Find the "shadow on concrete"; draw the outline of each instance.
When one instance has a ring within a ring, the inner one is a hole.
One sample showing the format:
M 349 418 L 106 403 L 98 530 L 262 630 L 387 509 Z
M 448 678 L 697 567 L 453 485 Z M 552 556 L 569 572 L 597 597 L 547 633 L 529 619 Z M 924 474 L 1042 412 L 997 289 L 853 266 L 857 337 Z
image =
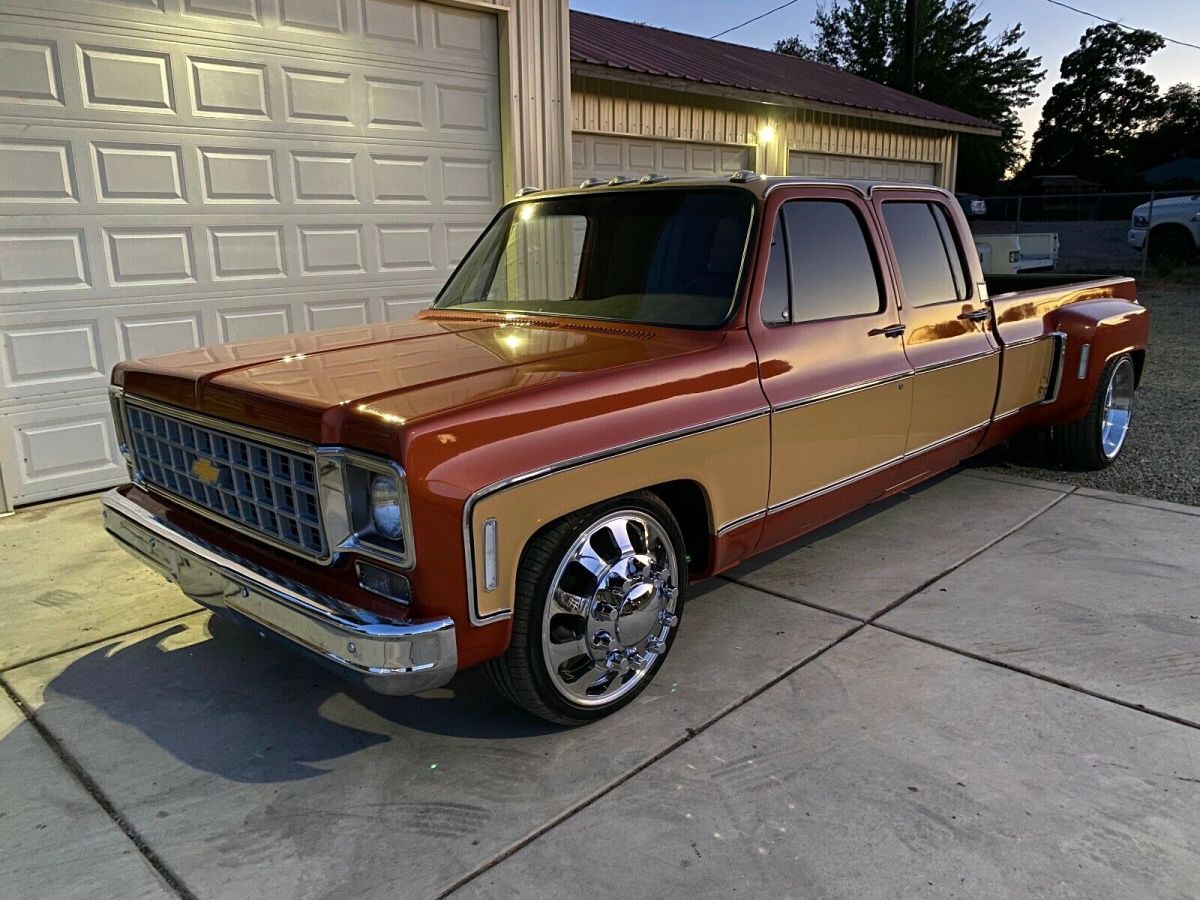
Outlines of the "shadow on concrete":
M 509 704 L 498 695 L 478 670 L 464 671 L 445 687 L 419 696 L 388 697 L 348 684 L 323 668 L 214 615 L 207 624 L 211 638 L 171 649 L 171 641 L 189 629 L 179 624 L 127 645 L 105 644 L 73 662 L 45 687 L 45 701 L 52 704 L 56 695 L 84 702 L 105 719 L 131 726 L 188 766 L 240 782 L 261 783 L 301 780 L 325 774 L 329 762 L 392 740 L 406 729 L 469 739 L 503 740 L 549 733 L 562 730 Z
M 724 574 L 735 580 L 754 573 L 786 557 L 827 540 L 908 501 L 912 496 L 943 480 L 945 476 L 939 476 L 914 488 L 881 501 L 874 502 L 842 517 L 797 539 L 756 555 Z

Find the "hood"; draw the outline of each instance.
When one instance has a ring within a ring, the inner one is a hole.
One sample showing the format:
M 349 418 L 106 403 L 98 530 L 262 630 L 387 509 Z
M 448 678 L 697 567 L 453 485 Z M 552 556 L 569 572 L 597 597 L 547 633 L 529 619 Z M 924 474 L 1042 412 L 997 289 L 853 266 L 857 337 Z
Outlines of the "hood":
M 1155 199 L 1153 205 L 1156 218 L 1160 213 L 1164 215 L 1170 214 L 1174 215 L 1182 211 L 1200 211 L 1200 195 L 1190 195 Z M 1139 205 L 1133 211 L 1134 215 L 1148 215 L 1151 203 L 1147 202 Z
M 344 443 L 385 452 L 393 447 L 397 431 L 445 412 L 587 374 L 691 352 L 720 342 L 720 332 L 690 332 L 586 321 L 508 319 L 502 316 L 476 317 L 458 313 L 426 313 L 414 320 L 215 346 L 121 364 L 115 377 L 129 393 L 305 440 L 329 444 Z

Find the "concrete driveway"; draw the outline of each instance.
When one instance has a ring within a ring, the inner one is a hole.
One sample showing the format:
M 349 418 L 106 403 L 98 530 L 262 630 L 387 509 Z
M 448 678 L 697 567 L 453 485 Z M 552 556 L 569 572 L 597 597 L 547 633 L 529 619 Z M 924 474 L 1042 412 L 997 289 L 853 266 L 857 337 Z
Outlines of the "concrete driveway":
M 353 691 L 323 671 L 203 614 L 109 543 L 101 530 L 95 498 L 35 509 L 0 522 L 0 679 L 0 896 L 355 897 L 641 895 L 814 897 L 975 896 L 1191 897 L 1200 886 L 1200 509 L 966 471 L 879 505 L 703 586 L 692 594 L 679 642 L 654 684 L 625 712 L 587 729 L 560 730 L 506 706 L 474 672 L 422 697 L 390 699 Z

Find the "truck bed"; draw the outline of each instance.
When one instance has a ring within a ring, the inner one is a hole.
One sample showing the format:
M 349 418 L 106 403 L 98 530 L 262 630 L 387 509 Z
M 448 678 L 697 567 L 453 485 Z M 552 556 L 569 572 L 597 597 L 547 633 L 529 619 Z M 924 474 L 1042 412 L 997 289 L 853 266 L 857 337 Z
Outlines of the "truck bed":
M 990 294 L 994 299 L 997 295 L 1011 293 L 1024 293 L 1051 288 L 1059 288 L 1069 285 L 1083 285 L 1098 282 L 1109 282 L 1115 280 L 1109 275 L 1097 275 L 1050 272 L 1008 275 L 985 275 L 985 280 Z

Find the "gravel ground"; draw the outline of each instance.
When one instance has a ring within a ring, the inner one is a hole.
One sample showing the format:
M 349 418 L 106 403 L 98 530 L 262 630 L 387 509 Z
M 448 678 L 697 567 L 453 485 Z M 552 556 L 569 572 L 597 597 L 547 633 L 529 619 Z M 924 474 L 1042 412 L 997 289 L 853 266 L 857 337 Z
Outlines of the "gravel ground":
M 1132 429 L 1123 452 L 1113 467 L 1097 472 L 1080 472 L 1057 467 L 1032 467 L 1011 462 L 1005 452 L 998 450 L 977 458 L 971 466 L 1099 489 L 1200 506 L 1200 281 L 1189 272 L 1186 283 L 1146 281 L 1138 292 L 1141 300 L 1151 311 L 1151 332 L 1146 369 L 1135 402 Z

